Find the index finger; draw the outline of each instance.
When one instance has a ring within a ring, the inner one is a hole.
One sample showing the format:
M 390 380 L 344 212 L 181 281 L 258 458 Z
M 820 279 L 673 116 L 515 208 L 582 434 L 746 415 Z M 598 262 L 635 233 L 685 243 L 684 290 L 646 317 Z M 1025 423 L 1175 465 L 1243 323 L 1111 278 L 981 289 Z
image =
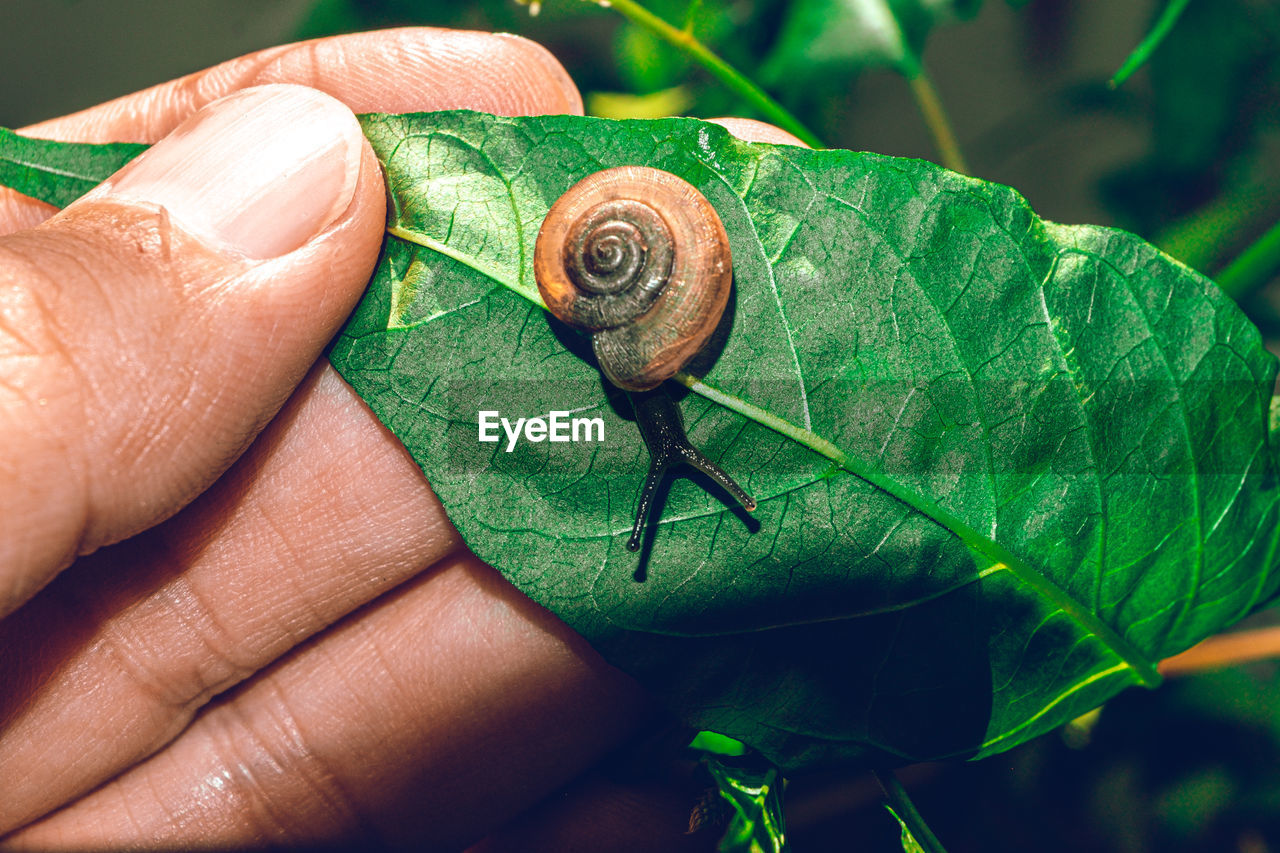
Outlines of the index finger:
M 565 70 L 543 46 L 517 36 L 419 27 L 411 27 L 323 38 L 265 49 L 85 110 L 22 128 L 21 133 L 41 138 L 89 142 L 125 141 L 151 143 L 159 140 L 195 111 L 232 91 L 268 83 L 292 83 L 311 86 L 337 98 L 355 112 L 408 112 L 424 110 L 471 109 L 503 115 L 582 113 L 582 99 Z M 0 234 L 36 225 L 52 214 L 54 208 L 7 189 L 0 189 Z

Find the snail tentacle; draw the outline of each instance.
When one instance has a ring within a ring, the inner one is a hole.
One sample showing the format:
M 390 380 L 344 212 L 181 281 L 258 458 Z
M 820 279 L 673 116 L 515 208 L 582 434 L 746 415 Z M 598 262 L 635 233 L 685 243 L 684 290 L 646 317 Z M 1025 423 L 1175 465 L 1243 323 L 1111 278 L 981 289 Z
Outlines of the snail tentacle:
M 690 443 L 684 428 L 679 408 L 664 390 L 658 390 L 630 394 L 640 430 L 650 454 L 650 467 L 640 493 L 634 526 L 626 547 L 633 552 L 639 550 L 644 527 L 654 496 L 670 468 L 681 463 L 688 464 L 709 476 L 749 512 L 758 508 L 755 500 L 734 480 L 699 450 Z

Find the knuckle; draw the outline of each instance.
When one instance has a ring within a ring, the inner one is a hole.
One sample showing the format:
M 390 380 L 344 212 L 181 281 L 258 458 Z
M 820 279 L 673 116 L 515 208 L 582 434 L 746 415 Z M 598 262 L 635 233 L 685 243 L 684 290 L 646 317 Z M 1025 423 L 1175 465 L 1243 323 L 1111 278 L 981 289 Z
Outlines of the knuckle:
M 215 611 L 181 574 L 154 594 L 133 605 L 124 617 L 109 620 L 104 630 L 103 643 L 107 655 L 133 686 L 137 694 L 167 710 L 179 719 L 186 720 L 213 696 L 252 675 L 257 669 L 255 660 L 242 660 L 238 650 L 242 644 L 220 621 Z
M 272 684 L 260 684 L 251 710 L 238 703 L 228 703 L 204 719 L 224 784 L 222 793 L 233 805 L 236 815 L 251 823 L 250 828 L 259 836 L 286 843 L 345 836 L 362 824 L 352 796 L 340 785 L 337 775 L 311 743 L 289 706 L 286 696 Z

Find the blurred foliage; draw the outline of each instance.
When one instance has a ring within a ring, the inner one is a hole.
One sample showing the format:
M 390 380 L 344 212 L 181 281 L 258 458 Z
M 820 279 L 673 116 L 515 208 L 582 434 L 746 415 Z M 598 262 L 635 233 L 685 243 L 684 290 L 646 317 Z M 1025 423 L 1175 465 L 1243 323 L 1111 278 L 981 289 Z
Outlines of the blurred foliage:
M 811 84 L 816 80 L 835 81 L 868 68 L 891 67 L 911 77 L 918 68 L 927 33 L 935 24 L 972 17 L 981 5 L 980 0 L 808 0 L 793 0 L 786 12 L 782 29 L 776 43 L 770 50 L 761 72 L 764 82 L 794 88 Z
M 982 0 L 706 0 L 692 4 L 687 0 L 646 0 L 645 7 L 672 24 L 686 26 L 701 42 L 753 79 L 770 87 L 783 103 L 807 112 L 806 123 L 832 132 L 840 117 L 826 109 L 834 93 L 845 88 L 858 72 L 873 68 L 893 68 L 909 74 L 918 69 L 927 34 L 933 26 L 974 16 Z M 588 0 L 543 0 L 536 15 L 515 0 L 481 0 L 468 4 L 422 0 L 319 0 L 299 29 L 300 38 L 385 26 L 420 24 L 518 32 L 548 45 L 583 89 L 591 106 L 600 105 L 606 117 L 654 117 L 655 103 L 650 96 L 679 93 L 683 113 L 700 116 L 751 113 L 671 44 Z M 619 112 L 627 103 L 635 107 L 632 116 Z M 1014 6 L 1026 0 L 1008 0 Z
M 1178 679 L 1153 692 L 1129 691 L 1102 709 L 1085 742 L 1071 737 L 1070 729 L 1036 740 L 998 758 L 971 764 L 928 765 L 904 776 L 917 806 L 950 853 L 1022 853 L 1026 851 L 1089 851 L 1093 853 L 1259 853 L 1280 848 L 1280 680 L 1273 662 Z M 834 776 L 826 779 L 797 779 L 788 790 L 789 836 L 797 850 L 837 850 L 841 839 L 860 838 L 862 851 L 897 850 L 899 827 L 886 820 L 874 789 L 851 786 Z
M 1023 185 L 1002 173 L 1001 160 L 1015 154 L 1020 139 L 1054 133 L 1054 129 L 1116 116 L 1148 141 L 1146 153 L 1097 176 L 1096 196 L 1116 224 L 1145 236 L 1191 265 L 1212 273 L 1279 216 L 1280 173 L 1274 154 L 1280 114 L 1280 5 L 1270 0 L 1191 0 L 1139 75 L 1119 92 L 1105 92 L 1103 83 L 1125 54 L 1100 55 L 1097 73 L 1041 94 L 1032 112 L 1018 111 L 980 137 L 959 140 L 981 176 Z M 860 148 L 857 95 L 862 77 L 889 69 L 909 77 L 921 67 L 931 35 L 942 24 L 963 24 L 984 9 L 979 0 L 679 0 L 646 0 L 645 7 L 677 26 L 686 25 L 702 43 L 761 84 L 831 146 Z M 542 0 L 538 16 L 515 0 L 318 0 L 297 30 L 300 38 L 393 25 L 423 24 L 516 32 L 545 44 L 563 62 L 584 93 L 588 112 L 614 118 L 683 113 L 697 116 L 752 115 L 749 108 L 676 49 L 647 30 L 588 0 Z M 1041 75 L 1071 39 L 1088 49 L 1098 34 L 1078 30 L 1093 12 L 1085 0 L 1006 0 L 1018 10 L 1027 68 L 1007 70 L 1012 75 Z M 946 92 L 949 109 L 963 131 L 967 115 L 1000 103 L 1006 92 Z M 1154 25 L 1167 7 L 1165 0 L 1147 0 L 1147 24 Z M 905 86 L 901 96 L 904 126 L 918 121 Z M 1129 48 L 1137 44 L 1147 30 L 1137 28 L 1127 35 Z M 937 157 L 925 149 L 884 152 Z M 1053 216 L 1053 207 L 1034 197 L 1033 203 Z
M 1212 208 L 1214 199 L 1258 185 L 1253 158 L 1259 155 L 1258 138 L 1263 131 L 1276 131 L 1280 112 L 1280 6 L 1252 0 L 1192 0 L 1180 20 L 1150 60 L 1150 149 L 1145 159 L 1113 177 L 1104 188 L 1110 204 L 1122 214 L 1122 224 L 1146 234 L 1157 233 L 1181 217 Z M 1183 247 L 1184 259 L 1194 264 L 1211 264 L 1222 259 L 1216 250 L 1232 232 L 1209 225 L 1191 258 Z

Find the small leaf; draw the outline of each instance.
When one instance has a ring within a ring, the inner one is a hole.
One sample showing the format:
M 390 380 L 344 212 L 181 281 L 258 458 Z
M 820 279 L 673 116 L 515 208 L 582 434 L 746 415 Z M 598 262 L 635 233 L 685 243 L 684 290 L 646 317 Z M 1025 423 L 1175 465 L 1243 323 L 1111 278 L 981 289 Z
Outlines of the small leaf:
M 937 23 L 973 16 L 981 0 L 796 0 L 789 7 L 778 41 L 764 65 L 764 77 L 776 83 L 802 82 L 835 74 L 849 74 L 866 68 L 891 67 L 912 78 L 919 73 L 921 53 L 927 33 Z
M 697 733 L 693 740 L 689 743 L 689 748 L 714 754 L 726 756 L 740 756 L 745 754 L 747 750 L 746 746 L 739 741 L 714 732 L 702 731 Z
M 95 144 L 54 142 L 24 136 L 0 127 L 0 185 L 7 186 L 33 198 L 61 208 L 66 206 L 104 180 L 145 149 L 146 145 L 130 143 Z
M 898 823 L 901 831 L 901 845 L 904 853 L 926 853 L 921 844 L 917 841 L 904 820 L 896 813 L 892 807 L 886 804 L 885 807 Z
M 686 86 L 679 85 L 641 96 L 627 93 L 599 92 L 589 93 L 586 98 L 588 113 L 605 118 L 658 118 L 685 112 L 694 101 L 692 94 Z

